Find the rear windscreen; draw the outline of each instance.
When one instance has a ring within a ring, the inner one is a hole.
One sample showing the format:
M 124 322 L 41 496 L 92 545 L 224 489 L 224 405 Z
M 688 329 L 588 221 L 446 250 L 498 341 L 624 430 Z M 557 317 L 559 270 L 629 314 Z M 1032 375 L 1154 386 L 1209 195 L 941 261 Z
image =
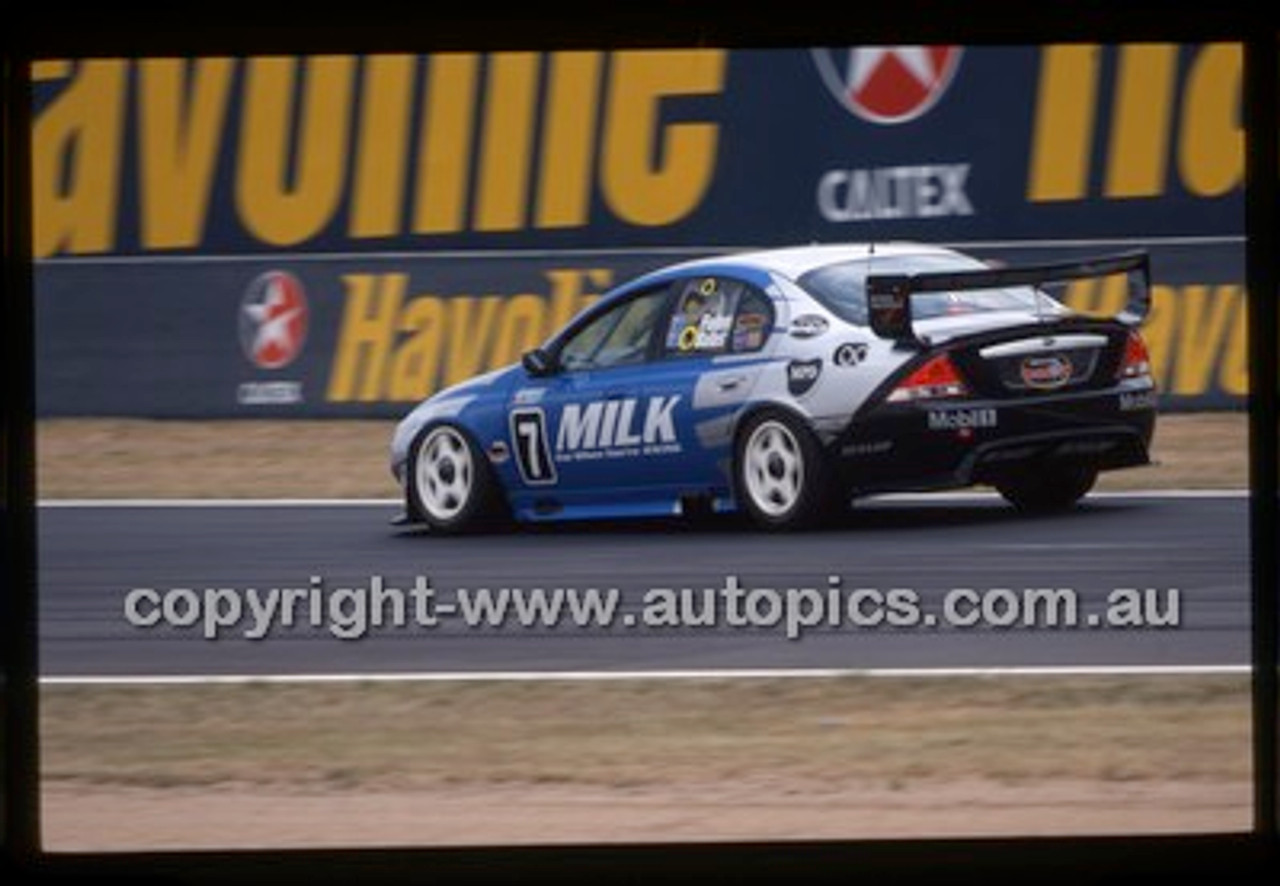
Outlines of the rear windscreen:
M 869 274 L 913 274 L 987 269 L 986 264 L 959 256 L 935 255 L 917 255 L 867 260 L 856 259 L 825 266 L 802 275 L 797 282 L 827 308 L 843 319 L 861 325 L 868 324 L 865 280 Z M 912 296 L 912 315 L 916 319 L 994 311 L 1038 309 L 1036 290 L 1026 286 L 918 294 Z M 1040 293 L 1040 310 L 1051 310 L 1061 307 L 1044 293 Z

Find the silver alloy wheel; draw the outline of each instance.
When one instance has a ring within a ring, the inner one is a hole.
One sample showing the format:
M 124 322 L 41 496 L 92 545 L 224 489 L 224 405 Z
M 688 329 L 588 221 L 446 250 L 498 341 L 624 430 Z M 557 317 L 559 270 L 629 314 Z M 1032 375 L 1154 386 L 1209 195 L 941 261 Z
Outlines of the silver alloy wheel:
M 474 491 L 474 467 L 470 447 L 459 431 L 451 426 L 443 425 L 429 432 L 421 442 L 415 464 L 414 478 L 419 502 L 431 518 L 441 521 L 448 521 L 456 517 L 467 505 Z
M 747 492 L 755 506 L 767 516 L 776 517 L 786 514 L 794 508 L 801 496 L 805 479 L 805 468 L 800 443 L 792 431 L 780 421 L 768 419 L 753 430 L 744 447 L 744 476 Z

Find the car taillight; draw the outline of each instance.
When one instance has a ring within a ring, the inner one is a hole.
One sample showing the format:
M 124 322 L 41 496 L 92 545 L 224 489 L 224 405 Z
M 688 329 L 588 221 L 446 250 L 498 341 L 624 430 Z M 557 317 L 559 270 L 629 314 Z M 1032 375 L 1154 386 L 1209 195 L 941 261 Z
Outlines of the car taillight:
M 970 392 L 947 353 L 934 357 L 916 369 L 893 390 L 887 398 L 887 402 L 907 402 L 925 399 L 933 399 L 965 396 Z
M 1124 354 L 1117 375 L 1121 379 L 1137 378 L 1150 376 L 1151 370 L 1149 353 L 1144 341 L 1137 331 L 1130 331 L 1125 347 Z

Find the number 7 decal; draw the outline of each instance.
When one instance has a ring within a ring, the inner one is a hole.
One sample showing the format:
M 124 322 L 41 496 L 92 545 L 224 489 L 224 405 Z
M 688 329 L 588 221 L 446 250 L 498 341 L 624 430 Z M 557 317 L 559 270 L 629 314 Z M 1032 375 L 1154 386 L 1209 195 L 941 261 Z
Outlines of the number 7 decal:
M 557 476 L 548 445 L 545 414 L 541 408 L 526 408 L 512 411 L 510 415 L 510 425 L 512 444 L 523 481 L 528 485 L 544 485 L 557 483 Z

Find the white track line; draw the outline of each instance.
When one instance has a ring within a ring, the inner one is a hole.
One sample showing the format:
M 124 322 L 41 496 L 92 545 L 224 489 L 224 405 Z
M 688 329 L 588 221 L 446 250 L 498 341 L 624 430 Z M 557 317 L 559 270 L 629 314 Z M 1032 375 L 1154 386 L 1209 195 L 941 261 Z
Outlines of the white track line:
M 37 503 L 40 508 L 224 508 L 286 507 L 399 507 L 403 503 L 398 498 L 302 499 L 250 499 L 122 498 L 118 499 L 42 499 Z M 1152 490 L 1104 491 L 1091 493 L 1086 500 L 1131 499 L 1230 499 L 1249 498 L 1248 489 L 1162 489 Z M 866 503 L 884 502 L 916 503 L 999 500 L 998 492 L 959 491 L 926 493 L 898 493 L 879 495 L 867 498 Z
M 1244 675 L 1251 672 L 1250 665 L 1120 665 L 1116 666 L 1038 666 L 905 668 L 721 669 L 695 670 L 433 672 L 246 675 L 202 675 L 46 676 L 38 679 L 41 686 L 179 686 L 202 685 L 381 683 L 468 682 L 601 682 L 773 679 L 894 678 L 944 678 L 1156 676 Z

